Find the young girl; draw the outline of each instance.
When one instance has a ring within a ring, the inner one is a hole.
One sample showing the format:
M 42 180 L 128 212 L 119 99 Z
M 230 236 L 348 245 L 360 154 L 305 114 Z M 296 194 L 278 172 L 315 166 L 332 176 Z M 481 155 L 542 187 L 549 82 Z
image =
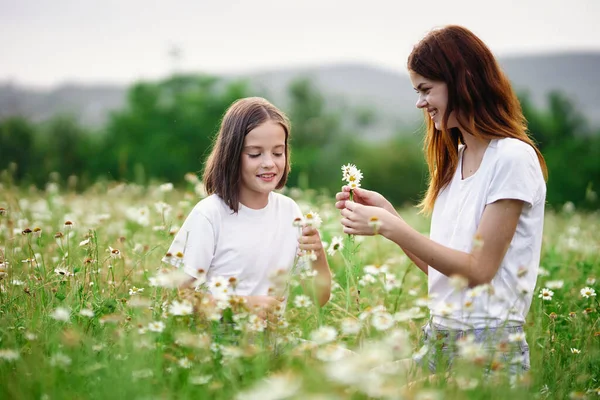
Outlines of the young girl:
M 431 321 L 424 329 L 427 345 L 437 338 L 443 339 L 442 352 L 451 360 L 462 351 L 454 345 L 456 339 L 471 339 L 459 343 L 476 343 L 495 354 L 496 360 L 525 370 L 529 369 L 529 351 L 522 329 L 532 300 L 540 260 L 546 188 L 546 167 L 543 157 L 527 134 L 526 122 L 516 95 L 488 47 L 469 30 L 458 26 L 449 26 L 431 32 L 415 46 L 408 59 L 410 79 L 418 95 L 416 106 L 424 111 L 427 128 L 424 148 L 430 174 L 428 190 L 420 206 L 425 213 L 432 213 L 430 237 L 425 237 L 407 224 L 382 195 L 369 190 L 354 189 L 354 201 L 349 201 L 349 188 L 345 187 L 336 196 L 336 207 L 342 210 L 344 232 L 356 235 L 371 235 L 375 233 L 369 223 L 370 218 L 377 217 L 382 224 L 377 232 L 397 244 L 428 277 Z M 435 370 L 435 363 L 430 361 L 430 369 Z
M 183 269 L 192 278 L 190 284 L 206 282 L 210 293 L 214 296 L 222 295 L 223 287 L 230 287 L 231 293 L 245 297 L 247 307 L 263 315 L 281 304 L 284 293 L 278 292 L 276 279 L 290 272 L 299 249 L 314 252 L 317 259 L 311 263 L 316 273 L 316 295 L 320 304 L 325 304 L 330 296 L 331 274 L 318 231 L 309 227 L 302 228 L 301 234 L 293 222 L 302 215 L 298 206 L 292 199 L 273 191 L 284 187 L 290 169 L 288 141 L 291 127 L 286 116 L 264 98 L 253 97 L 241 99 L 233 103 L 225 114 L 214 146 L 206 164 L 203 180 L 209 195 L 195 206 L 177 234 L 164 260 Z

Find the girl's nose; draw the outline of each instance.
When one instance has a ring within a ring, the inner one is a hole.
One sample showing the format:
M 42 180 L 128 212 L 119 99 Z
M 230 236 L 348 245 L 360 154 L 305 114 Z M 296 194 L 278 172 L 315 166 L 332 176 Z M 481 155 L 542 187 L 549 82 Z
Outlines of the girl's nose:
M 416 107 L 419 108 L 423 108 L 425 107 L 427 103 L 424 98 L 420 94 L 417 100 Z
M 263 157 L 262 162 L 262 167 L 265 168 L 270 168 L 274 166 L 273 158 L 270 156 L 267 155 Z

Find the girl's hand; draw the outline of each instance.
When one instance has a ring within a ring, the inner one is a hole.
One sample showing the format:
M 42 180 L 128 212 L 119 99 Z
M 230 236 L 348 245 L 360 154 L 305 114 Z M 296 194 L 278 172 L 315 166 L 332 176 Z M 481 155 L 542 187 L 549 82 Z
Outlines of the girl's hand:
M 384 208 L 363 205 L 352 201 L 344 201 L 344 207 L 341 212 L 343 218 L 341 222 L 343 226 L 343 232 L 348 234 L 368 236 L 382 233 L 382 228 L 385 229 L 391 221 L 394 216 Z
M 394 211 L 393 207 L 389 201 L 383 196 L 377 192 L 361 188 L 353 189 L 353 201 L 359 204 L 369 206 L 377 207 L 385 209 L 390 212 Z M 350 199 L 350 192 L 351 190 L 349 186 L 343 186 L 342 191 L 337 193 L 335 207 L 341 210 L 345 209 L 345 202 Z
M 275 313 L 281 310 L 283 306 L 283 302 L 284 298 L 280 297 L 266 296 L 257 295 L 255 296 L 246 296 L 246 305 L 249 310 L 257 315 L 261 318 L 264 319 L 268 318 L 271 314 Z
M 302 235 L 299 239 L 299 246 L 300 250 L 310 251 L 314 251 L 318 255 L 321 250 L 323 250 L 323 246 L 318 230 L 312 227 L 302 227 Z

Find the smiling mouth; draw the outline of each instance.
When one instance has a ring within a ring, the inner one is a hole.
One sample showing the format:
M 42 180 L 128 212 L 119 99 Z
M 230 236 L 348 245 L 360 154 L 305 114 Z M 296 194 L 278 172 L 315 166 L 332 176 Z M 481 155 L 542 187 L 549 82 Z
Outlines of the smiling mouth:
M 431 118 L 433 118 L 438 115 L 438 110 L 436 109 L 431 109 L 433 110 L 428 110 L 428 112 Z
M 262 174 L 256 175 L 260 178 L 266 180 L 270 180 L 272 179 L 277 175 L 273 173 L 265 173 L 267 174 Z

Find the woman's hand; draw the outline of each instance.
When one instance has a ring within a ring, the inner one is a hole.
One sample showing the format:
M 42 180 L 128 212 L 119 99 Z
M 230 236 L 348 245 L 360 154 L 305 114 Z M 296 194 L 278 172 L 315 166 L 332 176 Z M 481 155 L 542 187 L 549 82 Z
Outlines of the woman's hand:
M 382 195 L 377 192 L 361 188 L 355 188 L 353 191 L 353 201 L 359 204 L 367 206 L 371 206 L 385 209 L 389 212 L 394 213 L 394 209 L 391 203 Z M 343 186 L 342 191 L 337 193 L 335 207 L 341 210 L 345 208 L 345 202 L 350 199 L 350 192 L 351 190 L 349 186 Z
M 363 205 L 352 201 L 345 201 L 341 213 L 343 217 L 341 221 L 344 233 L 358 235 L 374 235 L 382 232 L 382 230 L 388 227 L 394 217 L 390 212 L 383 208 L 372 206 Z

